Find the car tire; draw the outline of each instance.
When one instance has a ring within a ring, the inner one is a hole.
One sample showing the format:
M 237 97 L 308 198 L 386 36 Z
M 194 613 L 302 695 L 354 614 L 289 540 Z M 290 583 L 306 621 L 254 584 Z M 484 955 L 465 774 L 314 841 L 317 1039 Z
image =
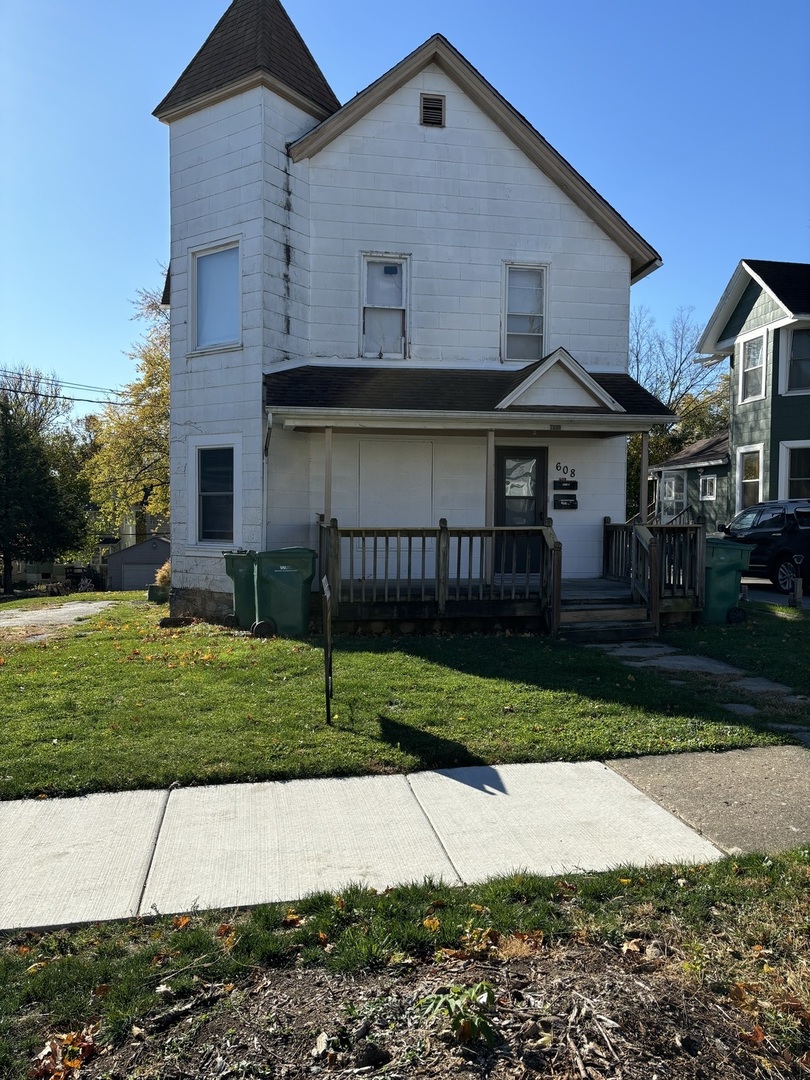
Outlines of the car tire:
M 791 556 L 781 556 L 774 563 L 771 575 L 771 580 L 778 590 L 787 595 L 792 594 L 794 587 L 794 583 L 798 572 Z

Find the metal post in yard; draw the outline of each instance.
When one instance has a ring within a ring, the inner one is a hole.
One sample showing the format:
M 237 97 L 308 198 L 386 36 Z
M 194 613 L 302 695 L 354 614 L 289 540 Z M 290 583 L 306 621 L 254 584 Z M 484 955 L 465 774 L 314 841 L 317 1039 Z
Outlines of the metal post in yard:
M 323 598 L 322 602 L 324 643 L 325 706 L 326 723 L 331 726 L 332 671 L 332 598 L 328 579 L 325 575 L 322 579 L 322 588 Z

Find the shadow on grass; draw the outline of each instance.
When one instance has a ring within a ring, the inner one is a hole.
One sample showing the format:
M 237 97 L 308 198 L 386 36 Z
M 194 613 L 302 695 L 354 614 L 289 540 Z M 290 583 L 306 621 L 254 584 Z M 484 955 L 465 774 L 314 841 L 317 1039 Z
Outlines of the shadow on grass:
M 733 715 L 722 707 L 723 695 L 735 695 L 732 687 L 724 690 L 722 682 L 709 686 L 706 680 L 693 678 L 681 685 L 667 672 L 653 668 L 629 667 L 603 651 L 532 635 L 460 635 L 349 637 L 336 640 L 336 665 L 341 653 L 361 652 L 381 655 L 398 652 L 472 677 L 510 682 L 517 689 L 549 691 L 588 699 L 594 702 L 649 712 L 666 717 L 690 716 L 706 722 L 763 732 L 776 716 L 763 709 L 763 715 L 748 717 Z M 424 733 L 414 728 L 408 748 L 416 753 Z M 638 752 L 624 748 L 617 753 L 604 752 L 599 756 L 605 758 Z M 419 753 L 420 760 L 430 767 L 430 754 Z M 663 744 L 657 752 L 668 752 Z M 458 764 L 475 764 L 469 759 Z
M 384 716 L 379 716 L 380 740 L 417 758 L 417 768 L 428 770 L 439 769 L 451 779 L 486 793 L 506 793 L 506 789 L 496 769 L 486 764 L 483 759 L 469 750 L 463 743 L 443 738 Z

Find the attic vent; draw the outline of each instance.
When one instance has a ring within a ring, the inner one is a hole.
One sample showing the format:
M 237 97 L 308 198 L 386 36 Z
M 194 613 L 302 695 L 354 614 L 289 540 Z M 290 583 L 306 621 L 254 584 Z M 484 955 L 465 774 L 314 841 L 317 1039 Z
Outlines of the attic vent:
M 445 108 L 445 97 L 436 95 L 427 95 L 423 94 L 421 97 L 421 124 L 425 126 L 430 126 L 445 127 L 445 122 L 444 110 Z

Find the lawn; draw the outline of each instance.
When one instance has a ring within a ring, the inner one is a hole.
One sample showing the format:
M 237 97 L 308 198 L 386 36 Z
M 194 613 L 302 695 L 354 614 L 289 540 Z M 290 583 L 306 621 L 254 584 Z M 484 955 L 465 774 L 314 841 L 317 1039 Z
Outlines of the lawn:
M 765 745 L 787 740 L 725 710 L 700 677 L 675 685 L 665 673 L 625 667 L 602 652 L 528 635 L 337 638 L 334 665 L 333 725 L 324 724 L 323 655 L 319 640 L 255 640 L 244 634 L 202 624 L 163 630 L 157 624 L 166 609 L 141 602 L 119 602 L 107 611 L 43 642 L 27 644 L 0 638 L 0 682 L 4 730 L 0 760 L 0 799 L 209 783 L 394 772 L 463 765 L 532 761 L 605 759 L 619 756 Z M 783 623 L 771 619 L 762 632 L 781 634 Z M 798 624 L 807 656 L 807 623 Z M 704 627 L 700 640 L 708 640 L 715 630 Z
M 790 686 L 798 693 L 810 696 L 810 615 L 805 611 L 780 605 L 768 605 L 760 603 L 748 603 L 744 605 L 747 617 L 746 622 L 727 626 L 686 626 L 667 632 L 663 638 L 685 652 L 708 656 L 740 667 L 750 674 L 765 677 Z

